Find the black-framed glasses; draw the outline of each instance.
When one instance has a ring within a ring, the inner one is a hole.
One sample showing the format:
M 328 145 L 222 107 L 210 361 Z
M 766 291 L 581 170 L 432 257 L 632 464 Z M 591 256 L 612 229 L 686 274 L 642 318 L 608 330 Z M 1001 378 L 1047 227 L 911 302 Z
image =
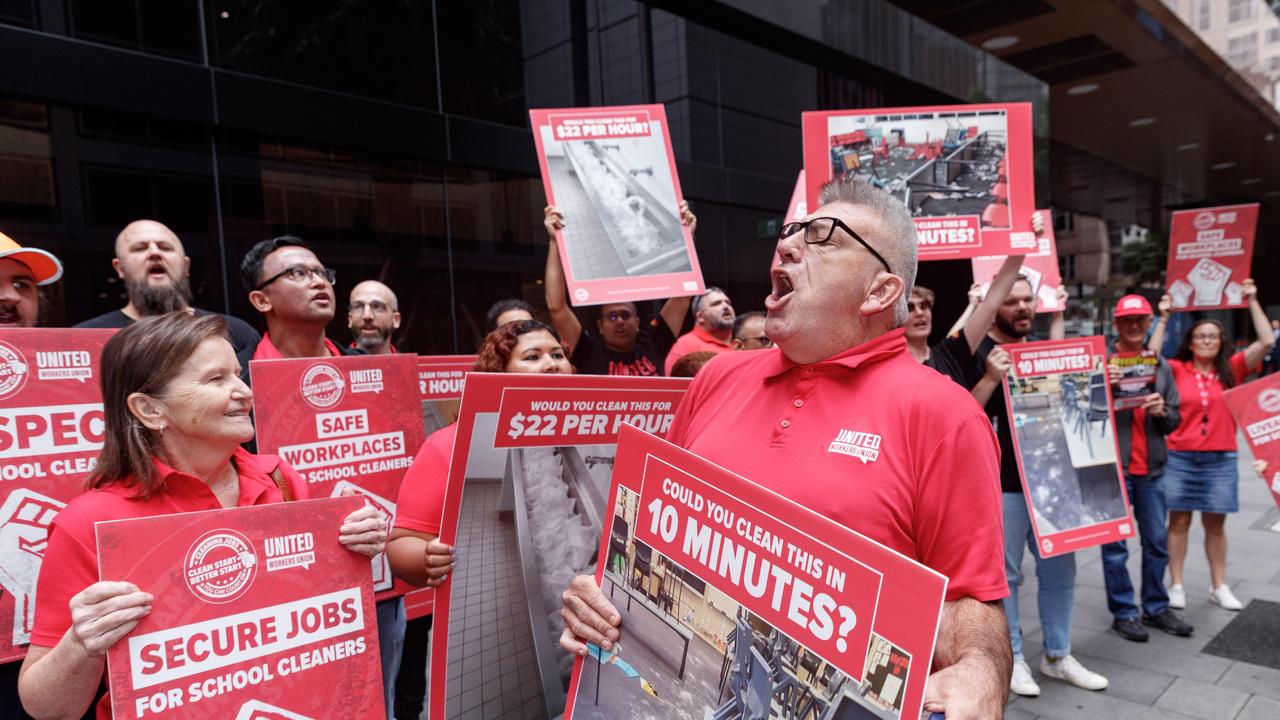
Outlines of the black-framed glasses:
M 375 300 L 367 303 L 359 301 L 350 304 L 349 311 L 352 314 L 363 314 L 366 307 L 373 313 L 377 315 L 385 314 L 395 311 L 390 305 L 381 301 Z
M 260 283 L 254 290 L 261 290 L 269 285 L 282 278 L 286 278 L 292 282 L 299 284 L 303 284 L 309 281 L 313 277 L 323 278 L 332 286 L 336 280 L 336 271 L 332 269 L 323 267 L 310 267 L 302 265 L 295 265 L 287 268 Z
M 784 225 L 779 232 L 778 239 L 782 240 L 798 232 L 803 232 L 803 242 L 812 245 L 830 242 L 836 228 L 840 228 L 868 250 L 884 267 L 891 275 L 893 271 L 883 256 L 879 253 L 857 233 L 836 217 L 817 217 L 804 222 L 795 222 Z
M 758 336 L 751 336 L 740 338 L 744 344 L 746 343 L 753 342 L 757 343 L 760 347 L 765 348 L 772 347 L 774 343 L 768 336 L 764 335 Z

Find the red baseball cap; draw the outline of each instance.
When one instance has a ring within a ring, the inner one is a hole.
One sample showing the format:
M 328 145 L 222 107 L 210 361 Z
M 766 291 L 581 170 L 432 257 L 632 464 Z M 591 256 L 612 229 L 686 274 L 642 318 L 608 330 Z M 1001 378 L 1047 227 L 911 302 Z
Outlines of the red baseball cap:
M 46 285 L 56 281 L 63 275 L 63 268 L 61 262 L 49 252 L 35 248 L 24 247 L 0 231 L 0 258 L 11 258 L 24 264 L 31 270 L 35 281 L 37 285 Z
M 1119 318 L 1131 316 L 1150 315 L 1154 315 L 1152 307 L 1148 300 L 1140 295 L 1135 294 L 1131 294 L 1123 297 L 1117 302 L 1114 317 Z

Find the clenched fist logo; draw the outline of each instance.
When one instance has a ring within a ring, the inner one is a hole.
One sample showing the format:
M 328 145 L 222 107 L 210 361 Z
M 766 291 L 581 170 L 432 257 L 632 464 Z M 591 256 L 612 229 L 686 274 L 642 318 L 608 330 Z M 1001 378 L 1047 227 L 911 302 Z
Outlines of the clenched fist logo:
M 0 509 L 0 588 L 14 598 L 13 645 L 28 644 L 34 621 L 36 585 L 48 540 L 50 525 L 57 513 L 65 507 L 64 503 L 30 490 L 20 488 L 11 492 Z

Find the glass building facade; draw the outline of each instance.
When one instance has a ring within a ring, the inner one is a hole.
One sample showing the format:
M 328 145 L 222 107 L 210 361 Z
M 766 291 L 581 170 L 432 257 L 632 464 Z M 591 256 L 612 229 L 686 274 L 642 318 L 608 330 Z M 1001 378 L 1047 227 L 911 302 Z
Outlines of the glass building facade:
M 50 325 L 68 325 L 124 305 L 123 289 L 110 265 L 116 233 L 132 219 L 157 218 L 179 234 L 191 259 L 197 305 L 257 321 L 237 276 L 241 256 L 256 241 L 288 232 L 305 238 L 337 273 L 340 300 L 359 279 L 380 278 L 398 292 L 404 324 L 396 344 L 420 353 L 470 352 L 481 334 L 484 312 L 494 299 L 516 296 L 541 306 L 546 237 L 542 227 L 543 193 L 528 125 L 527 108 L 659 102 L 666 105 L 682 187 L 698 216 L 697 248 L 707 282 L 727 288 L 741 312 L 761 305 L 776 231 L 801 164 L 800 113 L 809 109 L 1031 99 L 1037 106 L 1038 157 L 1047 157 L 1047 89 L 1042 83 L 885 3 L 831 0 L 806 4 L 745 0 L 697 3 L 614 0 L 308 0 L 0 0 L 0 229 L 23 244 L 45 248 L 62 257 L 67 275 L 51 292 Z M 928 267 L 920 281 L 962 294 L 968 279 Z M 330 334 L 345 341 L 344 315 L 340 313 Z

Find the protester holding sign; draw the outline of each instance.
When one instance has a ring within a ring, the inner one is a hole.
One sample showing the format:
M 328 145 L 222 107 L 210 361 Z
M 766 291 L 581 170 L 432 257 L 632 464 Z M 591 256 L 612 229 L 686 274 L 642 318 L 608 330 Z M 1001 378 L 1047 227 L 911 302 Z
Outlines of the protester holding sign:
M 1148 625 L 1177 636 L 1189 637 L 1194 629 L 1169 608 L 1169 598 L 1163 583 L 1168 556 L 1167 509 L 1163 472 L 1167 456 L 1165 437 L 1176 429 L 1180 421 L 1180 395 L 1168 362 L 1157 358 L 1155 382 L 1138 407 L 1115 410 L 1115 432 L 1128 495 L 1141 539 L 1141 620 L 1127 566 L 1128 554 L 1127 539 L 1102 545 L 1101 554 L 1109 608 L 1113 615 L 1113 629 L 1128 641 L 1145 642 L 1149 637 L 1142 625 Z M 1116 355 L 1138 357 L 1153 320 L 1153 313 L 1149 302 L 1140 295 L 1126 295 L 1116 303 L 1114 326 L 1118 336 L 1112 349 L 1111 375 L 1114 385 L 1122 371 L 1116 363 Z
M 1166 494 L 1169 510 L 1169 605 L 1178 609 L 1186 607 L 1183 571 L 1187 548 L 1187 537 L 1193 512 L 1199 511 L 1205 532 L 1205 548 L 1211 575 L 1210 601 L 1230 611 L 1244 608 L 1226 583 L 1227 538 L 1224 530 L 1226 515 L 1238 511 L 1238 484 L 1236 426 L 1223 397 L 1224 390 L 1243 383 L 1249 374 L 1259 369 L 1262 359 L 1274 344 L 1270 323 L 1257 298 L 1257 287 L 1252 279 L 1244 279 L 1242 290 L 1258 338 L 1243 350 L 1230 355 L 1231 342 L 1222 324 L 1205 318 L 1190 325 L 1173 358 L 1168 361 L 1181 397 L 1181 423 L 1168 439 L 1169 456 L 1166 468 Z M 1161 318 L 1147 345 L 1157 351 L 1163 343 L 1164 329 L 1176 300 L 1167 293 L 1158 304 Z
M 789 225 L 776 246 L 782 262 L 773 269 L 766 330 L 779 349 L 719 355 L 694 379 L 667 439 L 933 568 L 950 578 L 924 707 L 955 720 L 1000 717 L 1007 696 L 1011 659 L 1004 619 L 996 601 L 1008 594 L 1001 563 L 997 449 L 989 422 L 959 386 L 914 362 L 906 351 L 907 294 L 916 274 L 915 228 L 907 209 L 888 195 L 854 178 L 827 184 L 819 207 L 799 225 Z M 564 595 L 564 648 L 585 655 L 587 641 L 608 650 L 618 638 L 619 614 L 589 576 L 579 576 Z
M 674 343 L 691 303 L 690 297 L 672 297 L 665 302 L 655 323 L 650 327 L 641 328 L 636 306 L 632 301 L 600 304 L 596 335 L 584 330 L 567 302 L 566 282 L 555 233 L 564 226 L 564 217 L 554 205 L 544 209 L 544 225 L 550 239 L 544 282 L 546 303 L 555 327 L 572 352 L 571 361 L 580 373 L 591 374 L 661 376 L 664 359 Z M 697 222 L 686 201 L 680 204 L 681 220 L 691 235 L 695 232 Z
M 241 381 L 234 351 L 225 338 L 226 324 L 218 315 L 194 317 L 183 311 L 141 321 L 117 333 L 104 347 L 101 363 L 105 434 L 102 456 L 89 482 L 92 491 L 77 497 L 55 518 L 38 584 L 36 624 L 19 683 L 24 706 L 36 716 L 74 717 L 83 713 L 93 702 L 103 675 L 105 654 L 149 612 L 153 598 L 143 587 L 99 579 L 94 523 L 103 521 L 303 499 L 308 491 L 302 479 L 276 456 L 253 456 L 239 446 L 255 434 L 249 412 L 252 393 Z M 386 528 L 374 508 L 366 506 L 348 516 L 338 531 L 341 544 L 370 557 L 383 550 Z M 97 706 L 98 718 L 111 718 L 110 702 L 105 696 Z
M 60 261 L 50 253 L 41 249 L 23 247 L 4 234 L 0 232 L 0 328 L 11 327 L 36 327 L 39 323 L 42 297 L 37 287 L 54 283 L 62 276 L 63 269 Z

